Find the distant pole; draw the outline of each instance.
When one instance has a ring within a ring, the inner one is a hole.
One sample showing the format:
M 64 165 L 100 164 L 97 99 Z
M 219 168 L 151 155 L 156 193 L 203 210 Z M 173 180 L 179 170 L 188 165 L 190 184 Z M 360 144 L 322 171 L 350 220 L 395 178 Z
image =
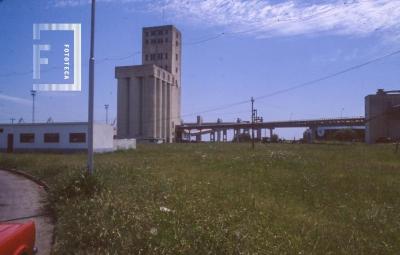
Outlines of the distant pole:
M 15 118 L 10 118 L 11 122 L 11 124 L 14 124 Z
M 94 61 L 95 63 L 94 57 L 95 23 L 95 0 L 92 0 L 91 5 L 91 30 L 90 49 L 89 72 L 89 89 L 88 112 L 88 163 L 87 161 L 88 167 L 88 172 L 91 176 L 94 172 L 93 161 L 93 128 L 94 116 L 93 112 L 94 108 Z
M 341 108 L 341 112 L 340 117 L 343 118 L 343 114 L 344 108 Z
M 103 106 L 105 107 L 106 115 L 106 124 L 108 124 L 108 112 L 109 106 L 110 105 L 106 104 Z
M 251 97 L 251 126 L 252 134 L 251 138 L 252 142 L 252 149 L 256 148 L 255 147 L 254 138 L 254 99 L 255 98 Z
M 32 100 L 32 123 L 35 123 L 35 101 L 36 91 L 34 90 L 29 91 L 31 92 Z

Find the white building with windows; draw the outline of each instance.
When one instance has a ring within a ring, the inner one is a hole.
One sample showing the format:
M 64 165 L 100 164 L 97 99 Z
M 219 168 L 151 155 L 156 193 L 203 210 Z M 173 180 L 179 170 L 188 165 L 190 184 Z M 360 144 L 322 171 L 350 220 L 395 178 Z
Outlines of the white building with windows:
M 67 152 L 80 151 L 86 151 L 88 146 L 87 140 L 88 122 L 66 122 L 64 123 L 34 123 L 12 124 L 0 124 L 0 151 L 7 152 L 51 151 Z M 94 151 L 98 153 L 101 152 L 108 152 L 120 149 L 126 149 L 135 148 L 136 144 L 135 140 L 114 140 L 114 131 L 112 126 L 104 124 L 94 124 Z

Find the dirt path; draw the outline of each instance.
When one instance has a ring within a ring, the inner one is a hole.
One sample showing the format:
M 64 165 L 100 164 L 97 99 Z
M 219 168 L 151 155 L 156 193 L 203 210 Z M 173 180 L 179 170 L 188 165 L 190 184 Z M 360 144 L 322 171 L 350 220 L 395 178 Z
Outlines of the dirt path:
M 42 216 L 45 214 L 44 208 L 44 204 L 47 198 L 45 190 L 34 182 L 21 176 L 12 174 L 6 171 L 0 170 L 0 222 L 5 220 L 18 218 L 29 217 L 26 219 L 13 221 L 16 222 L 24 222 L 32 219 L 36 225 L 36 245 L 39 255 L 45 255 L 50 254 L 54 227 L 50 217 L 46 216 Z

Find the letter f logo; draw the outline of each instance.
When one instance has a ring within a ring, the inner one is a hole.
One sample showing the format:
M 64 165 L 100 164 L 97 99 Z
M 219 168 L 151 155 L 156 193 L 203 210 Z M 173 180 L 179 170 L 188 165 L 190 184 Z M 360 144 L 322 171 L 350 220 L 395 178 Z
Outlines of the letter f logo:
M 34 44 L 33 47 L 33 79 L 40 79 L 40 75 L 41 65 L 48 64 L 48 58 L 41 58 L 41 56 L 40 52 L 43 51 L 50 51 L 51 48 L 50 45 L 46 44 Z

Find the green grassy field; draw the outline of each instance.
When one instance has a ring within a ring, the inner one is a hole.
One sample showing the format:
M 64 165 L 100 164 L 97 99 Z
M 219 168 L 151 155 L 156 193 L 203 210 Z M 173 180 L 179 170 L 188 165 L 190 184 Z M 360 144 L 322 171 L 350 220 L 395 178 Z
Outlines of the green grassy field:
M 0 167 L 15 168 L 27 170 L 50 184 L 51 205 L 57 218 L 55 254 L 397 254 L 400 250 L 400 153 L 395 155 L 393 146 L 385 145 L 368 146 L 363 144 L 349 145 L 266 145 L 258 144 L 253 152 L 249 144 L 175 144 L 139 146 L 138 150 L 99 155 L 95 157 L 97 173 L 93 179 L 81 174 L 85 166 L 85 155 L 30 154 L 0 155 Z

